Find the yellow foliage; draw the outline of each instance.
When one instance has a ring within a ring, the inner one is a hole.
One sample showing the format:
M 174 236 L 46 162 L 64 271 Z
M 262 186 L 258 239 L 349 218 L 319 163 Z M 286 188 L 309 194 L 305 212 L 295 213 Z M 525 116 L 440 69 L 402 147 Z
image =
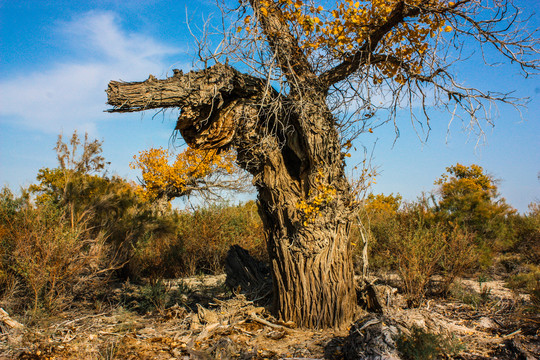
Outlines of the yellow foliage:
M 388 217 L 395 216 L 402 203 L 402 196 L 399 194 L 395 195 L 391 194 L 389 195 L 379 194 L 375 195 L 373 194 L 369 194 L 366 199 L 365 206 L 366 211 L 371 215 L 380 215 L 384 217 Z
M 302 0 L 275 0 L 273 5 L 271 1 L 263 1 L 259 13 L 266 17 L 271 12 L 277 12 L 278 17 L 290 26 L 293 33 L 297 35 L 298 40 L 301 46 L 308 55 L 317 50 L 323 50 L 329 55 L 339 58 L 361 49 L 366 43 L 371 33 L 385 22 L 401 3 L 401 0 L 339 0 L 333 9 L 325 9 L 310 2 Z M 417 74 L 421 72 L 424 60 L 430 53 L 432 47 L 428 47 L 429 40 L 443 31 L 448 32 L 453 30 L 451 26 L 445 26 L 442 14 L 444 10 L 455 5 L 442 0 L 408 0 L 407 6 L 412 7 L 417 6 L 428 7 L 434 11 L 420 13 L 414 20 L 402 21 L 379 42 L 376 52 L 400 59 L 400 64 L 390 61 L 379 62 L 375 65 L 385 77 L 392 79 L 401 84 L 406 83 L 406 78 L 402 72 L 402 64 L 406 64 L 407 72 Z M 250 16 L 246 16 L 244 28 L 248 33 L 255 31 L 256 27 L 252 22 L 257 21 Z M 376 83 L 383 82 L 378 79 Z
M 160 147 L 139 152 L 139 155 L 134 156 L 135 161 L 130 164 L 131 169 L 142 169 L 142 174 L 143 186 L 138 189 L 139 192 L 144 199 L 151 200 L 161 197 L 166 197 L 169 201 L 171 198 L 189 194 L 202 180 L 216 173 L 232 175 L 238 170 L 235 165 L 236 154 L 232 152 L 222 152 L 220 153 L 216 150 L 201 150 L 188 148 L 172 159 L 172 154 L 167 150 Z
M 315 182 L 315 188 L 309 191 L 307 200 L 302 200 L 296 204 L 296 208 L 302 212 L 304 220 L 303 225 L 305 226 L 309 223 L 314 221 L 316 217 L 320 215 L 322 209 L 332 202 L 338 191 L 331 185 L 327 185 L 322 182 L 323 174 L 322 170 L 319 170 Z
M 498 193 L 496 180 L 490 175 L 485 173 L 482 167 L 474 164 L 467 166 L 458 163 L 447 168 L 445 173 L 435 183 L 438 187 L 439 200 L 438 205 L 439 212 L 449 220 L 460 225 L 467 226 L 469 230 L 486 239 L 504 239 L 508 237 L 505 233 L 505 217 L 515 212 Z

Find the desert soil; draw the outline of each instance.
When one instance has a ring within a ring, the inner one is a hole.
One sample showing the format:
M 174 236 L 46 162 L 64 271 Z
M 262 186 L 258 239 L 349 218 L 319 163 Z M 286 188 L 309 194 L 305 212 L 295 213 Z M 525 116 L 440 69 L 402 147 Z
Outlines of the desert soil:
M 163 295 L 175 303 L 171 306 L 160 302 L 161 297 L 144 295 L 143 287 L 131 284 L 122 284 L 106 298 L 84 303 L 75 303 L 63 313 L 49 316 L 42 315 L 39 319 L 12 317 L 25 326 L 15 329 L 0 322 L 0 359 L 342 359 L 350 340 L 348 329 L 319 331 L 294 328 L 294 324 L 281 323 L 271 316 L 266 308 L 245 299 L 244 295 L 234 295 L 224 285 L 225 275 L 188 278 L 169 282 Z M 504 286 L 504 282 L 495 280 L 479 284 L 477 280 L 467 279 L 461 281 L 459 286 L 464 295 L 461 299 L 431 299 L 419 308 L 407 309 L 397 289 L 387 285 L 378 285 L 376 289 L 384 303 L 385 316 L 395 320 L 406 328 L 415 326 L 452 338 L 461 345 L 461 352 L 453 358 L 466 359 L 540 359 L 540 318 L 538 314 L 527 312 L 527 297 L 513 293 Z M 359 318 L 371 315 L 361 312 Z

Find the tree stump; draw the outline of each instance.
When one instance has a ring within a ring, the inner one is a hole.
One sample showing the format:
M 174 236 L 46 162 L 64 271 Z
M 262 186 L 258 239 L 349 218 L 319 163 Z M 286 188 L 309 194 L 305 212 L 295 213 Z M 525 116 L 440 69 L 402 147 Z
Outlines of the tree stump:
M 270 270 L 268 266 L 260 261 L 252 257 L 249 252 L 238 245 L 233 245 L 229 250 L 225 261 L 226 283 L 233 291 L 238 291 L 244 294 L 248 300 L 256 300 L 269 298 L 272 293 L 272 283 Z

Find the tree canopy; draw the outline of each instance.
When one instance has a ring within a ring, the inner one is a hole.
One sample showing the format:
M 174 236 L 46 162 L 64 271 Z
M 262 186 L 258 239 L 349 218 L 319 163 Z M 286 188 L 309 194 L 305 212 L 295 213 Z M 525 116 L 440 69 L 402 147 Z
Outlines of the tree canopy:
M 326 91 L 328 103 L 338 122 L 343 144 L 389 120 L 396 122 L 399 109 L 408 108 L 414 124 L 419 125 L 426 120 L 428 128 L 434 109 L 448 110 L 452 116 L 463 119 L 471 130 L 482 133 L 485 124 L 493 124 L 494 118 L 493 104 L 504 103 L 520 108 L 527 100 L 514 97 L 511 89 L 504 93 L 464 84 L 458 77 L 460 63 L 478 53 L 486 66 L 507 60 L 519 67 L 523 75 L 536 74 L 539 66 L 537 30 L 527 27 L 528 18 L 521 16 L 520 10 L 512 1 L 500 0 L 489 2 L 478 0 L 447 1 L 443 0 L 368 0 L 362 1 L 342 0 L 334 2 L 280 0 L 276 1 L 242 1 L 236 28 L 237 35 L 230 38 L 222 53 L 252 68 L 256 74 L 273 80 L 272 84 L 285 94 L 295 91 L 295 87 L 317 86 Z M 316 85 L 305 81 L 309 73 Z M 214 53 L 204 59 L 216 58 Z
M 512 241 L 512 235 L 508 234 L 507 217 L 517 212 L 506 203 L 505 199 L 500 197 L 496 180 L 490 175 L 485 173 L 483 168 L 474 164 L 467 166 L 458 163 L 447 168 L 445 173 L 435 183 L 438 187 L 437 191 L 439 198 L 436 208 L 438 214 L 448 221 L 450 221 L 456 225 L 462 227 L 475 234 L 478 243 L 490 242 L 490 249 L 494 244 L 499 246 L 506 245 Z

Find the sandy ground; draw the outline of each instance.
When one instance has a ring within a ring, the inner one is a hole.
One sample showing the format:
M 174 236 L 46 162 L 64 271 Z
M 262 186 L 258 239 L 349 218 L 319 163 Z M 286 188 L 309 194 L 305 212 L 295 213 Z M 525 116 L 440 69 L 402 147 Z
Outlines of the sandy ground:
M 348 343 L 349 331 L 325 330 L 321 331 L 298 329 L 292 324 L 283 324 L 271 316 L 266 308 L 230 293 L 224 285 L 225 275 L 215 276 L 201 276 L 172 281 L 166 284 L 163 295 L 176 302 L 171 306 L 156 300 L 152 312 L 140 307 L 149 297 L 144 295 L 144 289 L 132 284 L 124 284 L 114 291 L 108 301 L 77 304 L 64 313 L 48 317 L 19 329 L 13 329 L 3 324 L 0 336 L 0 359 L 342 359 Z M 478 282 L 472 278 L 460 281 L 459 289 L 463 293 L 454 300 L 432 299 L 419 308 L 407 309 L 397 290 L 387 285 L 377 285 L 377 291 L 385 301 L 385 316 L 408 328 L 415 326 L 452 338 L 461 344 L 461 352 L 454 358 L 467 359 L 536 359 L 540 357 L 540 316 L 527 312 L 526 297 L 513 294 L 501 281 Z M 24 324 L 24 319 L 12 318 Z

